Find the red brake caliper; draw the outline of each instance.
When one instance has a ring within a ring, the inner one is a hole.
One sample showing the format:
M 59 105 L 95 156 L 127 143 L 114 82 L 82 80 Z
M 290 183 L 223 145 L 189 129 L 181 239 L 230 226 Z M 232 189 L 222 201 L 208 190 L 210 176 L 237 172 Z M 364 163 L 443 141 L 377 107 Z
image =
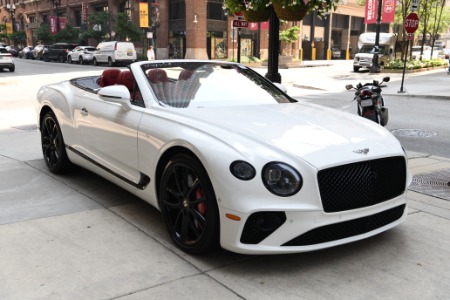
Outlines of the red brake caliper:
M 206 207 L 205 202 L 201 202 L 197 204 L 197 210 L 203 215 L 205 215 L 206 211 Z M 204 199 L 204 192 L 202 188 L 197 188 L 195 192 L 195 196 L 197 200 L 202 199 Z

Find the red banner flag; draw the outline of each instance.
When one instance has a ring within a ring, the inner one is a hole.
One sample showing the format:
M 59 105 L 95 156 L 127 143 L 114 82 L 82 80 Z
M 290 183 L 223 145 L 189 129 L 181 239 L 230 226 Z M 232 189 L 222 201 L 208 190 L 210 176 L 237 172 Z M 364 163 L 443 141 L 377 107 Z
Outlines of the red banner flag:
M 377 15 L 377 11 L 378 1 L 376 0 L 366 0 L 365 13 L 365 19 L 364 23 L 367 24 L 374 24 L 376 23 Z
M 52 34 L 56 34 L 57 32 L 57 17 L 55 16 L 49 16 L 50 32 Z
M 396 0 L 383 0 L 382 17 L 381 23 L 389 23 L 394 22 L 395 13 L 396 5 Z

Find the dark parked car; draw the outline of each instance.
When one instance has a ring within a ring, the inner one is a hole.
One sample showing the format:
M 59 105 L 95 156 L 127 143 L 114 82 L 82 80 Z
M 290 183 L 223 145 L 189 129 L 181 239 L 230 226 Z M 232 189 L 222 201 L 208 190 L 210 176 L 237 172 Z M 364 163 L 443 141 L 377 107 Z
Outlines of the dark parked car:
M 62 63 L 66 61 L 67 61 L 67 54 L 76 47 L 78 46 L 78 44 L 62 43 L 58 43 L 50 46 L 43 56 L 44 61 L 48 62 L 49 61 L 54 60 Z
M 19 53 L 19 49 L 15 46 L 9 46 L 9 45 L 5 47 L 8 52 L 14 57 L 18 57 Z
M 32 54 L 32 50 L 35 48 L 31 46 L 26 46 L 28 47 L 25 47 L 21 50 L 19 52 L 19 58 L 28 59 L 34 59 Z

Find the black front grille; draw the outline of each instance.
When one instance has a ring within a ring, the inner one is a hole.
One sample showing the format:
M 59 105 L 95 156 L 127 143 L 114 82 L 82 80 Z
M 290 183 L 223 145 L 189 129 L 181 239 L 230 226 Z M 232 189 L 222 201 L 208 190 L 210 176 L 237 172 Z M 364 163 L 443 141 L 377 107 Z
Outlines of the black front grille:
M 400 206 L 369 216 L 361 218 L 316 228 L 301 235 L 293 239 L 282 245 L 283 246 L 305 246 L 318 244 L 342 239 L 363 234 L 385 226 L 401 218 L 405 209 L 405 205 L 400 205 Z
M 318 172 L 318 181 L 323 208 L 326 213 L 343 211 L 370 206 L 397 197 L 405 192 L 406 180 L 406 162 L 404 157 L 391 157 L 386 158 L 355 163 L 340 166 L 322 170 Z

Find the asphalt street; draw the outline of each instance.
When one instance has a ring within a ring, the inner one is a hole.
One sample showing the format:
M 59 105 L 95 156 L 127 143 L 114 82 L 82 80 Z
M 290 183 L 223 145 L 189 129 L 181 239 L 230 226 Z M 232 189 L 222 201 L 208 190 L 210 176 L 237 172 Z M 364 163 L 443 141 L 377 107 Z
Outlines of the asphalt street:
M 404 223 L 390 231 L 359 242 L 315 252 L 288 255 L 254 256 L 234 254 L 223 250 L 207 255 L 188 255 L 175 248 L 166 232 L 162 217 L 155 208 L 86 170 L 80 169 L 63 176 L 49 173 L 42 158 L 39 133 L 35 127 L 34 102 L 38 84 L 28 78 L 4 76 L 7 72 L 0 74 L 0 237 L 0 299 L 227 299 L 449 299 L 450 288 L 450 199 L 444 197 L 450 193 L 450 187 L 441 186 L 444 196 L 438 196 L 432 191 L 409 191 L 408 217 Z M 351 74 L 335 83 L 324 85 L 295 75 L 296 69 L 279 70 L 284 82 L 296 96 L 324 95 L 343 90 L 344 83 L 353 78 Z M 446 174 L 450 169 L 450 158 L 434 156 L 427 153 L 408 152 L 409 171 L 416 176 Z M 426 74 L 408 76 L 405 97 L 417 97 L 419 90 L 424 90 L 422 97 L 448 97 L 450 76 L 443 77 L 446 83 L 429 81 Z M 39 76 L 42 82 L 87 75 L 88 71 L 78 73 Z M 400 75 L 392 75 L 394 81 L 383 93 L 398 95 Z M 332 72 L 331 68 L 322 72 Z

